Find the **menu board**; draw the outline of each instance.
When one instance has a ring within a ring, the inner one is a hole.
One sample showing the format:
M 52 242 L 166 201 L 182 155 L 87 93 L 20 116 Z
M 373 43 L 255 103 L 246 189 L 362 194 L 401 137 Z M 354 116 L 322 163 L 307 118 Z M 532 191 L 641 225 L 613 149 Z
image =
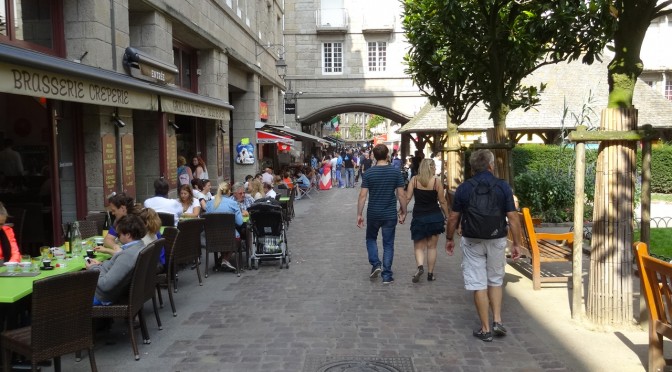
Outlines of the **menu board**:
M 224 143 L 224 136 L 225 135 L 221 134 L 217 136 L 217 154 L 216 158 L 217 166 L 217 173 L 218 175 L 222 175 L 224 174 L 223 170 L 224 164 L 223 153 Z M 213 179 L 215 177 L 209 176 Z M 213 183 L 214 185 L 214 182 L 210 182 Z
M 133 134 L 124 134 L 121 138 L 121 143 L 122 149 L 121 154 L 122 160 L 122 187 L 124 191 L 128 196 L 135 197 L 136 195 L 135 173 L 134 166 L 134 141 Z
M 177 188 L 177 140 L 175 135 L 168 135 L 166 143 L 167 167 L 167 173 L 166 178 L 171 188 Z
M 102 160 L 103 164 L 103 194 L 105 197 L 105 202 L 107 205 L 107 196 L 116 191 L 117 181 L 117 157 L 115 143 L 115 136 L 112 134 L 106 134 L 101 137 L 102 149 L 103 156 Z

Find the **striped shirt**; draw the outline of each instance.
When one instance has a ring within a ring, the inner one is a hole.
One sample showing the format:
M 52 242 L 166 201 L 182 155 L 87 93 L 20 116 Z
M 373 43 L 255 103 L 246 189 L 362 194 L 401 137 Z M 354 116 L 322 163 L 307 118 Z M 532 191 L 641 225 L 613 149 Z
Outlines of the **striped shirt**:
M 367 219 L 388 220 L 397 218 L 397 197 L 395 193 L 396 189 L 405 187 L 401 172 L 390 165 L 385 166 L 375 166 L 367 170 L 363 175 L 362 188 L 367 188 L 369 192 L 369 197 L 367 211 Z

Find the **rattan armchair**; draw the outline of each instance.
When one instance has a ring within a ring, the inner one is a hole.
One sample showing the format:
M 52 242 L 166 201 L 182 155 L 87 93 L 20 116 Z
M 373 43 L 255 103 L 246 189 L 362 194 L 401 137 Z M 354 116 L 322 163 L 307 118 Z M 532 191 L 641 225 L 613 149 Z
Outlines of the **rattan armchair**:
M 60 356 L 86 349 L 88 353 L 92 372 L 97 370 L 93 348 L 94 344 L 93 339 L 92 322 L 88 321 L 92 315 L 92 304 L 99 273 L 95 271 L 79 271 L 45 278 L 34 282 L 32 297 L 32 317 L 31 326 L 3 332 L 1 338 L 4 355 L 3 359 L 4 371 L 11 371 L 10 364 L 12 352 L 20 354 L 31 360 L 32 371 L 37 371 L 37 363 L 54 358 L 54 371 L 61 372 Z
M 79 229 L 81 236 L 82 239 L 86 239 L 95 236 L 99 235 L 96 221 L 89 220 L 86 220 L 82 221 L 78 221 Z
M 138 315 L 141 330 L 143 337 L 143 343 L 147 344 L 151 343 L 143 312 L 145 302 L 154 298 L 154 291 L 156 280 L 156 269 L 161 250 L 165 243 L 165 239 L 161 238 L 151 243 L 141 251 L 137 259 L 131 282 L 129 286 L 128 296 L 117 303 L 107 306 L 93 306 L 93 318 L 125 318 L 129 326 L 129 333 L 134 354 L 136 361 L 140 359 L 133 325 L 135 316 Z M 155 312 L 159 324 L 158 312 Z
M 102 232 L 105 224 L 105 220 L 107 216 L 107 212 L 92 212 L 94 213 L 89 213 L 85 218 L 86 221 L 94 221 L 96 224 L 97 234 L 95 235 L 102 235 Z
M 161 212 L 157 212 L 161 221 L 162 226 L 175 226 L 175 215 L 171 213 Z
M 161 293 L 161 287 L 166 286 L 171 307 L 173 312 L 173 316 L 177 316 L 176 308 L 173 297 L 173 293 L 175 280 L 174 253 L 174 249 L 173 248 L 179 232 L 176 227 L 165 227 L 162 236 L 166 241 L 164 246 L 165 252 L 165 262 L 164 271 L 157 274 L 156 283 L 156 288 L 160 306 L 163 307 L 163 301 Z
M 236 272 L 239 277 L 243 255 L 241 242 L 235 238 L 236 231 L 235 218 L 235 214 L 219 213 L 207 213 L 203 215 L 205 222 L 206 253 L 205 264 L 205 277 L 208 278 L 209 254 L 212 253 L 216 260 L 216 253 L 237 253 Z
M 173 247 L 173 265 L 176 269 L 180 265 L 190 265 L 196 263 L 195 269 L 197 273 L 199 283 L 202 287 L 202 282 L 200 270 L 200 266 L 198 262 L 201 252 L 201 233 L 203 230 L 204 220 L 200 218 L 181 220 L 176 228 L 180 231 Z M 175 284 L 174 291 L 177 292 L 177 287 L 178 277 L 175 275 Z

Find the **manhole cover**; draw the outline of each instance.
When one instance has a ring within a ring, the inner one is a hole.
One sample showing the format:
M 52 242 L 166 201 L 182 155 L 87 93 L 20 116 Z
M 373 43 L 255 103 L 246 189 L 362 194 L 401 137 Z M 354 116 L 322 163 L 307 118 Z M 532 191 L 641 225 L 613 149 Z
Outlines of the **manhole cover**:
M 371 357 L 339 357 L 333 356 L 329 357 L 325 356 L 308 356 L 305 366 L 304 372 L 414 372 L 414 368 L 410 357 L 391 357 L 387 358 Z

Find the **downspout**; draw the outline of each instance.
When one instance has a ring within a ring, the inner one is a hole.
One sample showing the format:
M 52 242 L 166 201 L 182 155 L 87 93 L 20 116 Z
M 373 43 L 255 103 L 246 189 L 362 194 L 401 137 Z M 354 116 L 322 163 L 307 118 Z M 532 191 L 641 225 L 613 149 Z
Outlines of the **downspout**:
M 111 38 L 111 42 L 112 48 L 111 52 L 112 60 L 112 67 L 113 71 L 117 72 L 117 67 L 116 44 L 116 26 L 115 11 L 114 0 L 110 0 L 110 18 Z

